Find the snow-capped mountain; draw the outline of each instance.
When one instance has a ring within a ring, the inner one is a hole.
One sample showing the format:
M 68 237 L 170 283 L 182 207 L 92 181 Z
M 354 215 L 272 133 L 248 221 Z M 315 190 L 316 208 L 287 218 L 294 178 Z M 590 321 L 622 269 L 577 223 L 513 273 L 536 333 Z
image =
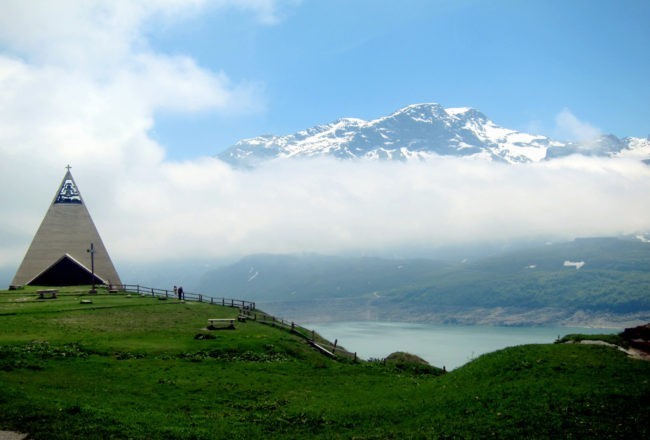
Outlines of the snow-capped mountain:
M 551 159 L 576 154 L 591 156 L 626 157 L 639 159 L 648 162 L 650 159 L 650 138 L 634 138 L 630 137 L 621 139 L 611 134 L 609 135 L 603 135 L 590 141 L 581 143 L 567 143 L 560 146 L 552 146 L 547 150 L 546 159 Z
M 237 166 L 252 166 L 263 161 L 278 158 L 334 157 L 342 159 L 421 160 L 431 159 L 442 155 L 478 157 L 487 160 L 511 163 L 524 162 L 534 162 L 572 154 L 619 156 L 631 156 L 646 159 L 650 158 L 650 140 L 638 138 L 620 139 L 612 135 L 604 136 L 588 144 L 575 144 L 556 141 L 544 136 L 528 134 L 498 126 L 479 111 L 469 108 L 445 108 L 437 103 L 411 105 L 399 110 L 388 116 L 369 121 L 360 119 L 344 118 L 329 124 L 317 126 L 285 136 L 265 135 L 239 141 L 218 156 L 223 160 Z

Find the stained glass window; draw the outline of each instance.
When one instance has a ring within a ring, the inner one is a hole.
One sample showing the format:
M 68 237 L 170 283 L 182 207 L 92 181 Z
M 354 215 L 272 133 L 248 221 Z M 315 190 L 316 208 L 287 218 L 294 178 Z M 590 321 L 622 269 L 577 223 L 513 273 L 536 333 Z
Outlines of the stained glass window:
M 61 187 L 58 195 L 54 203 L 70 203 L 81 204 L 82 202 L 80 194 L 74 183 L 74 181 L 70 179 L 65 179 Z

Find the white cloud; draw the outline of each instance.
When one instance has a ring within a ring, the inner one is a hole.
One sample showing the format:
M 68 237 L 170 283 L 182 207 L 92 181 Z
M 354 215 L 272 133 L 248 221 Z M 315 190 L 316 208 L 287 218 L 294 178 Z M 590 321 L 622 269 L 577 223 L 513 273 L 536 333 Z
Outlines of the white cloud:
M 24 249 L 54 191 L 51 183 L 59 181 L 63 165 L 71 162 L 75 175 L 86 172 L 86 178 L 101 185 L 99 206 L 123 193 L 124 188 L 136 188 L 142 195 L 134 206 L 143 206 L 163 186 L 156 183 L 165 167 L 165 149 L 150 138 L 156 112 L 161 110 L 182 112 L 207 110 L 227 113 L 257 111 L 264 100 L 259 85 L 232 81 L 225 73 L 206 70 L 189 57 L 169 55 L 152 51 L 145 38 L 148 27 L 160 23 L 171 23 L 188 18 L 208 8 L 240 8 L 253 14 L 262 22 L 278 21 L 286 2 L 264 1 L 143 0 L 135 2 L 123 0 L 65 1 L 35 1 L 6 0 L 0 6 L 0 181 L 3 188 L 0 203 L 6 208 L 0 224 L 3 247 L 0 253 L 0 265 L 15 263 Z M 142 192 L 149 189 L 154 193 L 151 197 Z
M 439 245 L 537 237 L 571 238 L 575 236 L 606 235 L 647 230 L 650 225 L 650 207 L 638 202 L 650 188 L 650 169 L 635 161 L 575 157 L 542 164 L 501 165 L 446 157 L 432 163 L 359 163 L 319 160 L 300 162 L 273 162 L 255 171 L 235 171 L 216 159 L 207 158 L 181 163 L 166 163 L 125 173 L 115 172 L 109 187 L 85 169 L 76 173 L 78 183 L 115 258 L 119 260 L 153 260 L 175 258 L 211 258 L 261 252 L 289 252 L 310 251 L 330 253 L 351 250 L 379 250 L 411 245 Z M 25 235 L 33 233 L 33 227 L 24 229 Z
M 555 132 L 555 137 L 561 139 L 569 141 L 584 142 L 592 141 L 593 140 L 602 134 L 601 130 L 587 122 L 581 121 L 567 108 L 564 108 L 555 118 L 556 125 Z
M 126 184 L 101 209 L 104 231 L 121 258 L 216 257 L 262 252 L 291 252 L 310 251 L 330 253 L 352 250 L 379 250 L 411 245 L 439 246 L 449 244 L 540 237 L 564 238 L 625 233 L 647 230 L 650 225 L 650 205 L 639 203 L 650 188 L 650 168 L 635 161 L 573 157 L 548 163 L 508 165 L 444 158 L 432 163 L 359 163 L 319 160 L 300 162 L 273 162 L 255 171 L 234 171 L 216 159 L 205 159 L 183 163 L 167 163 L 141 178 L 122 176 Z M 83 181 L 86 198 L 92 201 L 97 183 Z
M 98 73 L 106 69 L 121 68 L 118 62 L 127 59 L 138 46 L 144 44 L 139 30 L 144 20 L 155 14 L 166 15 L 182 9 L 182 1 L 141 1 L 135 2 L 120 0 L 98 0 L 81 2 L 74 0 L 63 0 L 55 2 L 44 0 L 35 0 L 28 2 L 17 0 L 8 0 L 2 3 L 0 18 L 0 40 L 13 50 L 24 55 L 33 63 L 65 66 L 73 70 L 81 70 L 87 73 Z
M 262 24 L 278 24 L 288 11 L 299 4 L 300 0 L 90 0 L 83 1 L 73 0 L 50 1 L 46 0 L 4 0 L 0 8 L 0 41 L 16 52 L 27 54 L 31 62 L 62 65 L 98 74 L 115 68 L 117 60 L 127 60 L 135 52 L 146 52 L 148 48 L 144 32 L 154 19 L 157 25 L 171 23 L 190 18 L 209 9 L 218 11 L 227 8 L 235 8 L 254 14 Z

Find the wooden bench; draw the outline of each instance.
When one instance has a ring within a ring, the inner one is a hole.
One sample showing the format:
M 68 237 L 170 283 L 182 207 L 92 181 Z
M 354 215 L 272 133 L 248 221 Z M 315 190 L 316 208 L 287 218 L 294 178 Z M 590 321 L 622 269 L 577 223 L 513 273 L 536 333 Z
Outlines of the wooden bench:
M 246 322 L 248 317 L 244 315 L 239 315 L 237 318 L 238 321 L 241 322 Z
M 212 319 L 208 319 L 208 321 L 209 327 L 213 328 L 217 328 L 217 323 L 219 326 L 219 328 L 230 328 L 234 329 L 235 327 L 235 319 L 233 318 L 210 318 Z
M 331 358 L 336 358 L 336 355 L 322 346 L 313 341 L 308 341 L 308 343 L 322 353 L 326 355 Z
M 47 289 L 45 290 L 38 290 L 37 292 L 39 295 L 39 299 L 57 298 L 57 296 L 58 290 L 52 289 Z

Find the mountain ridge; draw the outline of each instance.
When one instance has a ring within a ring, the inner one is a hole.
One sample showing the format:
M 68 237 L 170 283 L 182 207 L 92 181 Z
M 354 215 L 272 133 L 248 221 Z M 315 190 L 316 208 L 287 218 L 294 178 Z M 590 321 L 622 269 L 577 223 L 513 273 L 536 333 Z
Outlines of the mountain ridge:
M 459 156 L 512 164 L 544 161 L 575 154 L 590 156 L 629 157 L 647 161 L 650 157 L 650 139 L 604 135 L 587 142 L 565 142 L 554 140 L 546 136 L 530 134 L 500 126 L 476 109 L 468 107 L 446 108 L 436 103 L 421 103 L 407 106 L 387 115 L 368 121 L 357 118 L 341 118 L 330 123 L 317 125 L 288 135 L 264 135 L 240 140 L 217 156 L 234 166 L 253 167 L 265 161 L 276 159 L 328 157 L 344 160 L 356 159 L 409 161 L 414 160 L 433 160 L 438 156 Z
M 405 259 L 358 257 L 338 257 L 313 254 L 287 255 L 257 254 L 206 273 L 200 282 L 201 290 L 217 296 L 227 294 L 247 298 L 272 311 L 315 320 L 366 319 L 474 324 L 530 325 L 602 322 L 614 323 L 623 320 L 646 321 L 650 315 L 649 287 L 650 277 L 650 244 L 637 238 L 587 238 L 508 251 L 470 261 L 449 261 L 418 258 Z

